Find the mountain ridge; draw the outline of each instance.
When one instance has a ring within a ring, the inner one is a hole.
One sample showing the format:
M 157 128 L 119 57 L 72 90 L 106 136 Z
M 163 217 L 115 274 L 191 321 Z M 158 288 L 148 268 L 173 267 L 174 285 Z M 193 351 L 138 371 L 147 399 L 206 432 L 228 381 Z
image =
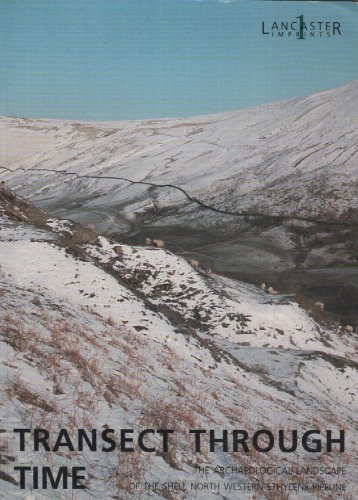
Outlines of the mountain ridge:
M 122 203 L 125 211 L 143 212 L 153 206 L 153 197 L 145 185 L 129 189 L 128 195 L 120 178 L 117 187 L 106 182 L 105 175 L 113 182 L 117 176 L 136 183 L 141 181 L 164 186 L 156 194 L 154 201 L 159 208 L 180 207 L 194 198 L 204 204 L 225 212 L 259 211 L 274 216 L 318 218 L 331 222 L 357 219 L 357 200 L 352 198 L 349 182 L 357 183 L 358 171 L 354 160 L 358 107 L 358 83 L 354 82 L 340 88 L 290 100 L 248 109 L 185 119 L 111 122 L 103 124 L 41 120 L 1 119 L 3 151 L 7 151 L 1 160 L 2 177 L 39 203 L 50 204 L 53 198 L 57 204 L 59 195 L 51 191 L 52 182 L 50 171 L 70 171 L 75 174 L 104 177 L 94 185 L 106 200 L 107 207 Z M 86 200 L 87 210 L 94 210 L 101 205 L 92 199 L 88 191 L 94 184 L 74 180 L 73 190 L 66 182 L 67 196 L 72 200 L 75 186 L 78 196 Z M 21 186 L 21 173 L 16 171 L 16 166 L 30 172 L 32 168 L 47 170 L 48 177 L 40 179 L 35 170 L 31 176 L 32 192 Z M 20 160 L 16 155 L 26 148 L 26 140 L 37 148 L 33 156 L 24 154 Z M 170 184 L 187 194 L 171 192 Z M 17 153 L 8 152 L 12 144 Z M 115 198 L 110 197 L 109 190 L 114 190 Z M 339 121 L 339 136 L 335 131 Z

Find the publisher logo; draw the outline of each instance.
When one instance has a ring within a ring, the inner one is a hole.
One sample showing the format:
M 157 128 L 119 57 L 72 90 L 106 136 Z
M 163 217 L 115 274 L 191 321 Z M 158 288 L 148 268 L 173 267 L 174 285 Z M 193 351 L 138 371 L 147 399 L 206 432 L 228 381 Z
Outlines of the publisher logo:
M 337 21 L 318 20 L 312 20 L 308 19 L 303 15 L 298 15 L 295 19 L 289 20 L 275 20 L 270 22 L 266 21 L 262 21 L 262 35 L 269 36 L 276 38 L 295 38 L 299 40 L 303 40 L 315 38 L 327 38 L 341 36 L 342 34 L 342 29 L 341 22 Z

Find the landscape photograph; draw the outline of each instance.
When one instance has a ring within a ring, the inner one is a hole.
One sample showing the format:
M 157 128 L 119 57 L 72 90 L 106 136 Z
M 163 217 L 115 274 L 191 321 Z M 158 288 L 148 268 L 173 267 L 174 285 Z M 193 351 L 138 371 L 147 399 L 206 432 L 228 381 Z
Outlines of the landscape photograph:
M 276 499 L 355 499 L 358 494 L 358 103 L 358 7 L 355 2 L 175 0 L 99 0 L 11 2 L 1 1 L 0 155 L 0 498 L 13 499 Z

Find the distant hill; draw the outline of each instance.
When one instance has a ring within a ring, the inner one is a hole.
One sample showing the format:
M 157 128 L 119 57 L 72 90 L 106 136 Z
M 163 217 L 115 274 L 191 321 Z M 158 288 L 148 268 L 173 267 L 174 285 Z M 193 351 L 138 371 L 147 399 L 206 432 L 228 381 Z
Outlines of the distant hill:
M 347 219 L 357 221 L 358 199 L 357 195 L 358 179 L 358 83 L 354 82 L 346 86 L 308 96 L 249 109 L 187 119 L 132 121 L 105 123 L 86 123 L 49 120 L 33 120 L 2 117 L 0 124 L 1 151 L 0 164 L 4 178 L 22 192 L 45 206 L 71 211 L 80 200 L 82 210 L 105 210 L 142 211 L 155 205 L 157 209 L 185 204 L 189 201 L 181 191 L 167 187 L 155 190 L 146 184 L 132 184 L 128 181 L 158 184 L 170 184 L 182 188 L 189 195 L 217 209 L 235 212 L 247 211 L 257 213 L 318 218 L 327 221 Z M 73 172 L 79 175 L 122 177 L 129 181 L 79 179 L 74 175 L 64 175 L 57 172 Z M 31 171 L 35 168 L 45 172 Z

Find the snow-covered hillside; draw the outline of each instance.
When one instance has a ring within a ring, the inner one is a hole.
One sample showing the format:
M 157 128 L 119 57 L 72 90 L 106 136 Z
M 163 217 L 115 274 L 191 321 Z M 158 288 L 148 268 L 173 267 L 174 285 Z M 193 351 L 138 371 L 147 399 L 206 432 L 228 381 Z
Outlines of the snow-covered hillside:
M 347 495 L 358 495 L 356 449 L 357 445 L 358 375 L 356 335 L 345 332 L 312 306 L 312 313 L 320 317 L 320 323 L 288 297 L 268 294 L 259 288 L 195 269 L 184 260 L 168 251 L 151 247 L 121 245 L 69 220 L 58 220 L 19 197 L 7 187 L 0 187 L 0 285 L 1 301 L 0 374 L 2 381 L 0 420 L 2 430 L 37 426 L 55 433 L 59 428 L 112 429 L 170 428 L 179 431 L 170 452 L 153 454 L 138 452 L 124 454 L 96 452 L 70 453 L 18 452 L 12 439 L 1 442 L 0 497 L 5 498 L 25 498 L 14 482 L 19 478 L 13 471 L 14 463 L 60 466 L 72 462 L 85 465 L 90 474 L 85 481 L 87 491 L 77 493 L 76 498 L 130 498 L 129 483 L 137 481 L 178 481 L 187 488 L 199 478 L 220 484 L 221 490 L 194 493 L 158 491 L 149 495 L 154 498 L 238 498 L 237 493 L 224 491 L 224 484 L 261 481 L 283 483 L 303 481 L 297 475 L 262 476 L 250 471 L 223 476 L 213 472 L 206 476 L 198 475 L 195 466 L 234 466 L 305 465 L 348 466 L 344 478 L 329 474 L 307 474 L 304 481 L 332 485 L 343 482 L 347 485 Z M 301 432 L 310 429 L 346 429 L 347 453 L 309 453 L 301 449 L 292 454 L 274 450 L 269 453 L 194 453 L 186 437 L 189 429 L 236 429 L 252 432 L 258 429 L 297 429 Z M 53 498 L 72 498 L 71 493 L 51 492 Z M 272 493 L 264 489 L 256 498 L 272 498 Z M 252 498 L 252 492 L 246 491 L 239 498 Z M 48 493 L 36 493 L 36 498 L 48 498 Z M 313 498 L 309 492 L 299 498 Z
M 126 221 L 126 214 L 151 210 L 159 211 L 169 207 L 192 209 L 197 205 L 193 198 L 216 209 L 236 213 L 247 212 L 257 214 L 291 215 L 325 221 L 343 220 L 357 221 L 358 200 L 356 195 L 358 173 L 357 152 L 358 82 L 305 97 L 249 109 L 187 119 L 132 121 L 107 123 L 88 123 L 2 118 L 0 133 L 0 173 L 13 187 L 43 206 L 72 213 L 72 218 L 82 218 L 90 212 L 104 223 L 108 217 L 112 226 Z M 90 176 L 101 176 L 101 181 Z

